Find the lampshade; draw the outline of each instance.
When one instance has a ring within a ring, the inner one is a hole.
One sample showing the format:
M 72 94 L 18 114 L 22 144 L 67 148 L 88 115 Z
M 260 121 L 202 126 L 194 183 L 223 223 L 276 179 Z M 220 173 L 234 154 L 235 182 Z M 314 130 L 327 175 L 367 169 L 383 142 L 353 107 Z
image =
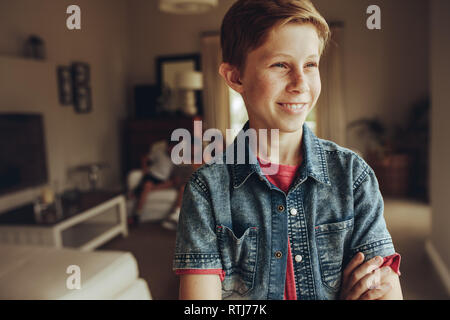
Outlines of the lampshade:
M 194 90 L 198 90 L 203 88 L 203 82 L 202 73 L 197 71 L 183 71 L 185 72 L 180 72 L 176 74 L 176 83 L 177 87 L 181 89 Z
M 180 14 L 197 14 L 206 12 L 218 5 L 218 0 L 160 0 L 159 5 L 160 10 L 171 13 Z

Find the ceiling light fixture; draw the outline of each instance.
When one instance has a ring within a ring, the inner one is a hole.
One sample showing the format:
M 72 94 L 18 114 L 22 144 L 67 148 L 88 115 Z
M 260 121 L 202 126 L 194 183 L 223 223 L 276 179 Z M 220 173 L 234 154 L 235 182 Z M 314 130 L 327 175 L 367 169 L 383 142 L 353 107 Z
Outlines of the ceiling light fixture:
M 159 0 L 159 7 L 161 11 L 170 13 L 179 14 L 197 14 L 204 13 L 210 10 L 218 5 L 218 0 Z

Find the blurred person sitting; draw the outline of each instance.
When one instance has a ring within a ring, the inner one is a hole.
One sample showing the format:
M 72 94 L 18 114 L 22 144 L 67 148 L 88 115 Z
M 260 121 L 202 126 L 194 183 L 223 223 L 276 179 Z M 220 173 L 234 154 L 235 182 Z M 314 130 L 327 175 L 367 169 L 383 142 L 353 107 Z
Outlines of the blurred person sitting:
M 129 199 L 136 199 L 136 205 L 132 214 L 134 222 L 138 222 L 141 211 L 149 193 L 149 192 L 158 190 L 167 189 L 173 187 L 173 182 L 170 178 L 174 167 L 174 165 L 170 157 L 171 150 L 176 144 L 171 141 L 160 140 L 152 145 L 149 153 L 142 157 L 141 162 L 141 170 L 130 173 L 130 176 L 134 174 L 131 178 L 135 180 L 136 176 L 140 177 L 140 181 L 136 186 L 132 186 L 133 183 L 129 183 Z
M 185 164 L 175 165 L 171 158 L 172 149 L 180 142 L 176 141 L 171 141 L 170 138 L 166 141 L 162 140 L 157 142 L 152 145 L 148 154 L 142 157 L 141 162 L 141 169 L 130 172 L 128 176 L 129 198 L 134 200 L 134 209 L 132 210 L 130 223 L 137 224 L 144 219 L 153 220 L 158 220 L 158 213 L 156 212 L 144 212 L 148 207 L 148 202 L 158 199 L 162 202 L 166 203 L 174 199 L 173 204 L 167 216 L 159 218 L 164 218 L 162 224 L 166 229 L 176 230 L 183 195 L 184 187 L 191 175 L 202 164 Z M 194 142 L 191 146 L 191 158 L 194 159 L 194 153 L 202 151 L 196 150 Z M 161 197 L 151 197 L 150 195 L 163 190 L 167 190 L 167 193 L 160 193 Z M 172 195 L 174 190 L 176 190 L 176 195 Z M 159 210 L 161 205 L 157 205 Z
M 193 142 L 190 147 L 191 149 L 191 160 L 189 164 L 185 164 L 175 165 L 173 172 L 172 179 L 173 182 L 178 191 L 178 194 L 174 206 L 172 213 L 168 215 L 166 219 L 162 222 L 162 226 L 168 229 L 172 230 L 176 230 L 178 223 L 181 207 L 184 189 L 192 173 L 196 171 L 204 163 L 202 155 L 202 143 L 200 138 L 193 136 Z M 198 164 L 194 163 L 195 155 L 200 153 L 201 160 L 203 162 Z

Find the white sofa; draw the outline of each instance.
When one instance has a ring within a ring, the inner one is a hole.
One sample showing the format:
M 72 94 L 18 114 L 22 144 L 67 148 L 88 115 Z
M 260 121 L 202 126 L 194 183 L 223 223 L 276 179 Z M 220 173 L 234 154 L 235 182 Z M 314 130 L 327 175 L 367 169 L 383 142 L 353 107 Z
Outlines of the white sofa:
M 177 190 L 173 188 L 166 189 L 150 192 L 148 195 L 139 214 L 140 222 L 155 222 L 163 220 L 171 213 L 178 194 Z M 128 191 L 133 190 L 139 183 L 143 175 L 142 170 L 136 169 L 128 173 L 127 184 Z M 127 215 L 131 216 L 137 203 L 137 199 L 127 199 L 126 205 L 127 211 Z
M 173 212 L 174 206 L 178 196 L 179 188 L 187 183 L 195 169 L 192 165 L 183 164 L 174 166 L 173 170 L 171 174 L 171 178 L 178 186 L 178 188 L 169 188 L 150 192 L 147 197 L 139 213 L 140 222 L 154 222 L 163 220 L 169 216 Z M 130 192 L 136 188 L 140 182 L 144 174 L 141 169 L 132 169 L 127 175 L 127 191 Z M 133 210 L 136 206 L 136 199 L 127 199 L 127 213 L 129 216 L 133 214 Z
M 0 300 L 10 299 L 21 300 L 126 300 L 148 300 L 152 298 L 146 281 L 139 277 L 137 263 L 132 253 L 117 251 L 96 251 L 84 252 L 74 249 L 58 249 L 49 247 L 14 245 L 6 245 L 0 244 Z M 81 289 L 71 289 L 67 284 L 67 279 L 75 274 L 66 272 L 71 265 L 79 266 Z

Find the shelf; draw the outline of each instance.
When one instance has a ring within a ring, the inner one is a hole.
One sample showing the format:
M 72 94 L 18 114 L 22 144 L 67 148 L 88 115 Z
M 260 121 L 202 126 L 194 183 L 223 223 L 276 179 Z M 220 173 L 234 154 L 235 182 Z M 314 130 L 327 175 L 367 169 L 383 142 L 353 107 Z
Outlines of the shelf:
M 40 225 L 36 224 L 30 225 L 0 225 L 0 243 L 33 244 L 52 246 L 57 248 L 68 247 L 84 251 L 94 250 L 116 236 L 121 234 L 126 237 L 128 235 L 126 211 L 125 196 L 117 194 L 114 198 L 109 199 L 99 198 L 98 203 L 87 197 L 83 203 L 86 205 L 79 210 L 85 210 L 58 223 L 49 225 Z
M 62 241 L 64 247 L 70 247 L 79 249 L 83 251 L 88 251 L 95 247 L 99 246 L 122 232 L 122 226 L 118 224 L 108 223 L 82 223 L 84 224 L 79 224 L 67 229 L 62 232 Z
M 39 59 L 29 58 L 21 56 L 13 55 L 0 54 L 0 59 L 11 60 L 20 61 L 28 63 L 29 62 L 33 63 L 46 64 L 55 64 L 54 62 L 47 59 Z

